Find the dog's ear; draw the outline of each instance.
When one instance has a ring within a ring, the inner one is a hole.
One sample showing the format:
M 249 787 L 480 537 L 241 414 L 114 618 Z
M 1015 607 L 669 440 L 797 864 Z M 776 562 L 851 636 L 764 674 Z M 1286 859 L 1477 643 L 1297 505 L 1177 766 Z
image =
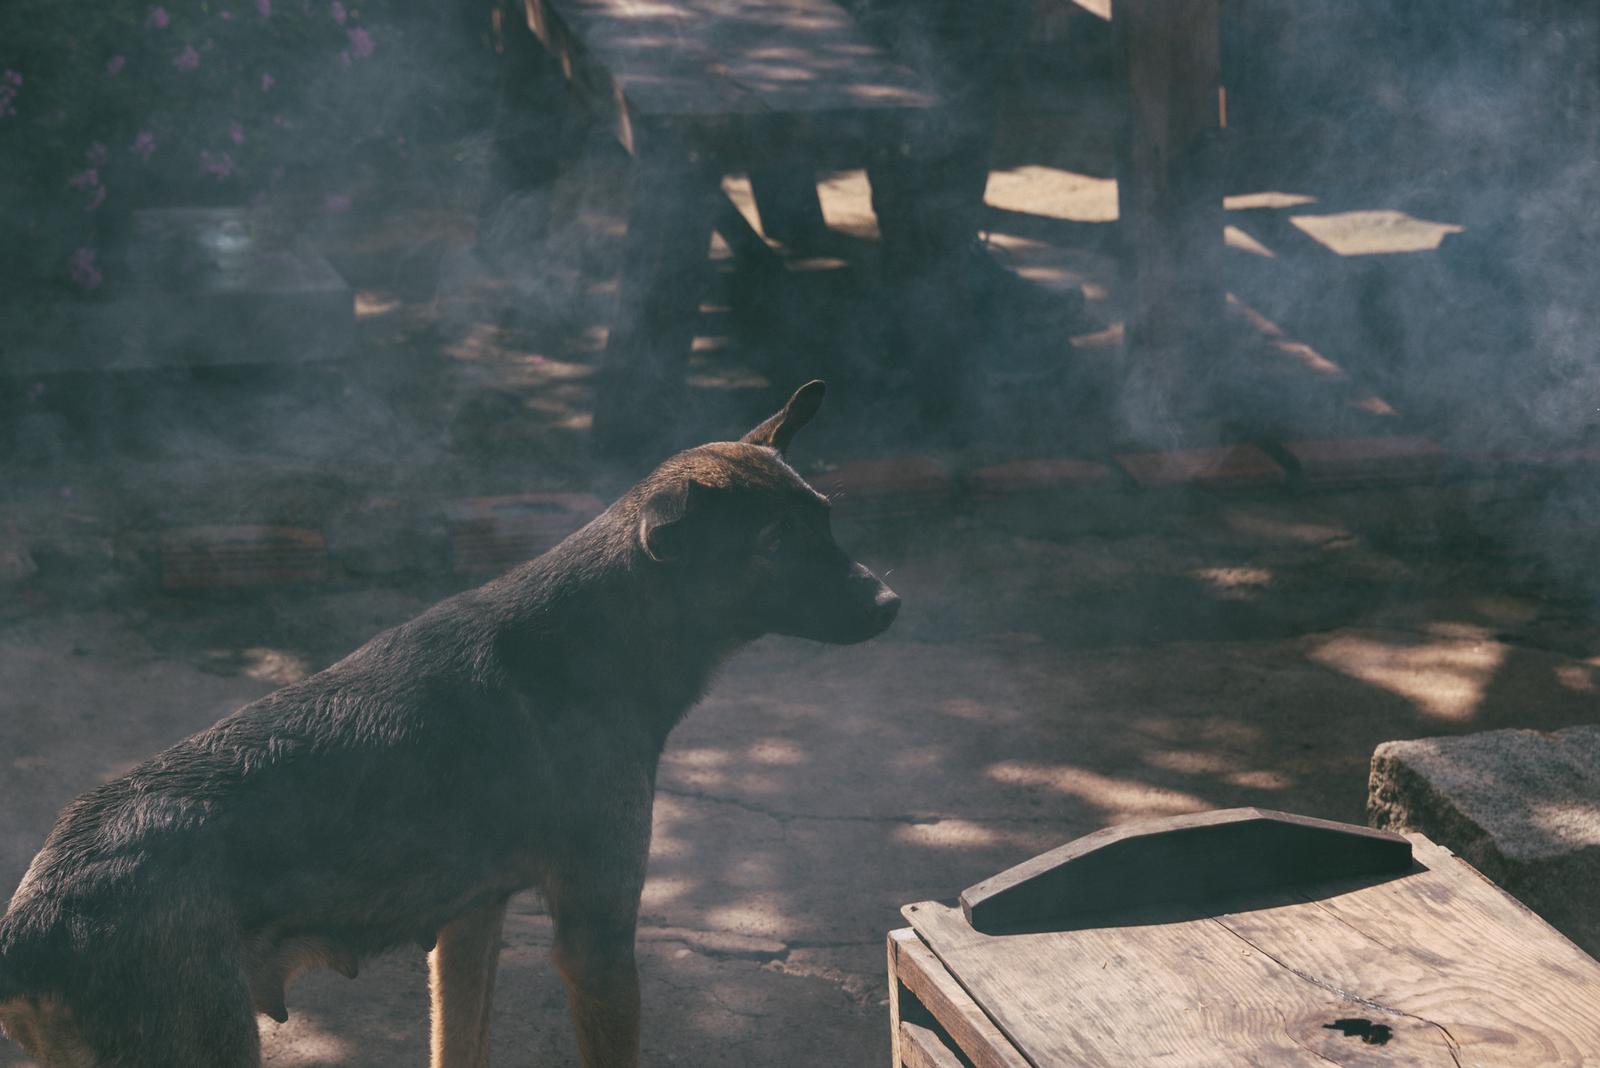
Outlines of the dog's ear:
M 742 442 L 772 447 L 781 453 L 786 452 L 796 433 L 811 420 L 819 408 L 825 393 L 825 383 L 821 380 L 812 380 L 799 388 L 780 411 L 768 418 L 742 438 Z
M 682 560 L 687 554 L 693 542 L 691 530 L 695 516 L 705 508 L 706 500 L 715 490 L 689 477 L 675 484 L 654 490 L 641 505 L 638 534 L 641 548 L 650 559 L 658 563 L 670 563 Z

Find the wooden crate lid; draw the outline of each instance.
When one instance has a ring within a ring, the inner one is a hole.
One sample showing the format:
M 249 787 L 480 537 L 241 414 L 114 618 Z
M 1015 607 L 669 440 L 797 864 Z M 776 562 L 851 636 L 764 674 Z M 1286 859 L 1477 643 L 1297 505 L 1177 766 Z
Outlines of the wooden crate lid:
M 1258 1064 L 1293 1068 L 1492 1065 L 1503 1067 L 1591 1064 L 1600 1053 L 1600 965 L 1452 854 L 1419 835 L 1408 835 L 1414 862 L 1402 874 L 1366 874 L 1283 887 L 1267 895 L 1231 891 L 1208 901 L 1146 903 L 1100 914 L 1096 925 L 1016 934 L 986 934 L 973 928 L 960 910 L 928 901 L 904 910 L 918 936 L 1013 1049 L 1033 1065 L 1111 1066 L 1168 1064 L 1205 1068 Z

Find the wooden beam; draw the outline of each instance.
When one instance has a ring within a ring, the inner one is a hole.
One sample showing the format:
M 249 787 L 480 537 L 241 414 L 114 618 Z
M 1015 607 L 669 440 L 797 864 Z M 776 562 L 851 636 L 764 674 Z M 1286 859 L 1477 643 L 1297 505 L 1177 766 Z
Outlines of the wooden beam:
M 1126 251 L 1127 330 L 1130 350 L 1194 350 L 1191 340 L 1214 329 L 1224 315 L 1224 291 L 1217 273 L 1223 249 L 1223 186 L 1217 157 L 1221 130 L 1219 0 L 1115 0 L 1112 19 L 1125 59 L 1128 122 L 1119 159 L 1119 222 Z
M 896 999 L 901 986 L 914 995 L 945 1029 L 976 1068 L 1031 1068 L 1028 1062 L 989 1019 L 911 928 L 892 931 L 889 936 L 890 984 Z M 892 1005 L 894 1032 L 892 1039 L 899 1056 L 903 1056 L 905 1037 L 899 1033 L 900 1009 L 897 1001 Z
M 1245 807 L 1121 825 L 1094 832 L 967 888 L 961 895 L 962 911 L 975 930 L 991 933 L 1029 929 L 1073 929 L 1098 916 L 1099 922 L 1154 905 L 1181 904 L 1197 908 L 1228 895 L 1404 872 L 1412 868 L 1411 844 L 1399 835 L 1342 823 Z

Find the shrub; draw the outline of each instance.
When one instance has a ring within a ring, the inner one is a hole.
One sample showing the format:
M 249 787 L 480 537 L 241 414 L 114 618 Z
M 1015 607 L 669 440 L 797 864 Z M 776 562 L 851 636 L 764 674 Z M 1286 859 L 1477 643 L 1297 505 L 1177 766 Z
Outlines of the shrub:
M 349 204 L 348 191 L 339 184 L 354 145 L 380 143 L 400 154 L 439 101 L 412 109 L 420 94 L 439 94 L 443 83 L 482 76 L 438 71 L 438 6 L 423 1 L 406 10 L 398 0 L 188 0 L 81 7 L 52 0 L 6 0 L 0 7 L 0 198 L 6 209 L 0 244 L 14 251 L 6 273 L 94 292 L 115 279 L 115 250 L 132 209 L 147 205 L 242 203 L 260 200 L 289 182 L 323 191 L 333 211 Z

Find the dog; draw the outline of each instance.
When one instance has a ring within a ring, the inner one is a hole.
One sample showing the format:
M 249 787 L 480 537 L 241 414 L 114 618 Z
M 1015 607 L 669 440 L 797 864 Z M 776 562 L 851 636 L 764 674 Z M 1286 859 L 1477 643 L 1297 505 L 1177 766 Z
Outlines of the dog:
M 838 547 L 829 528 L 829 503 L 787 464 L 784 451 L 821 405 L 825 385 L 813 380 L 740 441 L 711 443 L 673 455 L 593 521 L 540 557 L 479 588 L 449 598 L 315 675 L 264 697 L 68 805 L 0 918 L 0 1020 L 7 1034 L 50 1068 L 244 1068 L 261 1063 L 256 1013 L 286 1020 L 285 985 L 302 969 L 325 966 L 354 977 L 361 959 L 411 943 L 429 950 L 432 1068 L 485 1068 L 493 982 L 507 897 L 529 887 L 540 891 L 554 923 L 554 960 L 565 982 L 583 1068 L 630 1068 L 639 1058 L 639 991 L 633 943 L 649 845 L 655 774 L 667 735 L 702 695 L 717 665 L 742 645 L 771 632 L 848 645 L 879 635 L 897 616 L 899 597 Z

